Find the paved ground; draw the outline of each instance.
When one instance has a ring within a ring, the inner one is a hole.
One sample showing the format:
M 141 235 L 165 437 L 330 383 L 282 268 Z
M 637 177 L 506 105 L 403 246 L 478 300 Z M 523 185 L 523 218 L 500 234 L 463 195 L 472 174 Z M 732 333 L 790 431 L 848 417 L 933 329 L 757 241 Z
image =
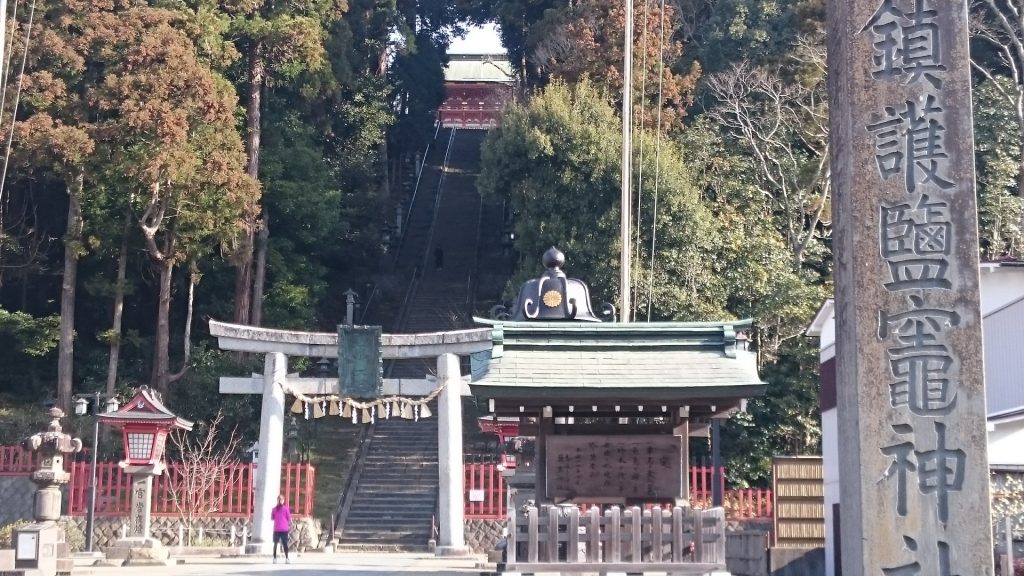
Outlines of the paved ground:
M 270 558 L 186 558 L 184 564 L 166 567 L 75 567 L 74 576 L 199 576 L 203 575 L 220 576 L 243 576 L 279 574 L 289 576 L 385 576 L 408 573 L 447 576 L 462 576 L 468 574 L 478 574 L 482 571 L 478 566 L 483 557 L 455 558 L 439 558 L 424 554 L 323 554 L 318 553 L 291 557 L 291 564 L 272 563 Z

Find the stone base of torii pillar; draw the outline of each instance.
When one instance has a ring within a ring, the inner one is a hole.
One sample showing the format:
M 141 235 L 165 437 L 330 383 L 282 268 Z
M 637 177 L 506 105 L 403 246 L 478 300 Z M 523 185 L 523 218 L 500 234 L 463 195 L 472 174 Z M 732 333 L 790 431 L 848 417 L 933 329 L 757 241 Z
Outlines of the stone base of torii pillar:
M 281 383 L 308 395 L 340 393 L 337 378 L 296 378 L 287 373 L 287 356 L 337 358 L 337 333 L 317 333 L 269 329 L 210 321 L 210 335 L 217 336 L 220 350 L 266 354 L 264 374 L 246 378 L 221 377 L 220 393 L 263 394 L 259 447 L 259 463 L 256 471 L 252 539 L 245 549 L 246 554 L 269 555 L 272 551 L 273 528 L 270 514 L 279 494 L 286 406 Z M 440 505 L 438 555 L 461 555 L 469 553 L 464 537 L 461 396 L 466 386 L 460 373 L 458 355 L 491 350 L 490 328 L 421 334 L 382 334 L 382 355 L 384 359 L 437 358 L 437 380 L 385 380 L 383 393 L 425 396 L 439 384 L 446 386 L 438 398 L 438 410 Z

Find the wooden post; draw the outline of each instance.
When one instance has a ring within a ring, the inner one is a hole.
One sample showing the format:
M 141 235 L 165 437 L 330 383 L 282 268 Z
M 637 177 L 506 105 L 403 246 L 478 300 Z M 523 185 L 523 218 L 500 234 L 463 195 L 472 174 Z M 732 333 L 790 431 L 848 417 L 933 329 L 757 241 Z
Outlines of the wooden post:
M 529 506 L 527 509 L 528 520 L 527 535 L 527 561 L 533 563 L 538 562 L 538 551 L 539 547 L 538 534 L 538 511 L 536 506 Z
M 629 510 L 630 520 L 630 534 L 631 538 L 630 545 L 630 556 L 629 560 L 632 562 L 642 562 L 642 556 L 641 539 L 642 531 L 643 515 L 641 510 L 638 506 L 634 506 Z
M 546 545 L 547 559 L 548 562 L 558 562 L 559 522 L 558 508 L 552 505 L 547 507 Z
M 650 560 L 653 562 L 662 562 L 663 558 L 663 526 L 664 520 L 663 515 L 663 511 L 661 507 L 655 507 L 651 513 L 651 517 L 652 551 Z
M 579 537 L 579 509 L 575 506 L 569 509 L 568 535 L 566 559 L 567 562 L 574 563 L 578 561 Z
M 678 506 L 684 503 L 689 503 L 690 498 L 689 465 L 689 453 L 688 449 L 689 437 L 689 418 L 676 416 L 676 430 L 682 430 L 682 440 L 680 450 L 680 481 L 679 493 L 674 504 Z
M 600 512 L 597 506 L 592 506 L 588 512 L 589 521 L 588 530 L 588 538 L 589 544 L 587 552 L 587 562 L 597 562 L 601 561 L 601 552 L 600 548 L 601 534 L 601 521 Z
M 694 522 L 694 560 L 697 562 L 704 562 L 705 560 L 703 536 L 703 510 L 693 510 L 692 515 Z
M 677 506 L 672 509 L 672 562 L 678 563 L 683 561 L 684 549 L 684 531 L 683 512 L 681 507 Z
M 510 507 L 509 511 L 508 532 L 506 543 L 506 563 L 515 563 L 517 560 L 517 548 L 518 526 L 519 518 L 514 508 Z
M 538 416 L 538 434 L 535 440 L 535 476 L 536 484 L 535 488 L 536 502 L 538 506 L 543 502 L 549 502 L 547 493 L 546 452 L 547 438 L 550 432 L 553 432 L 553 418 L 545 415 L 545 409 Z
M 606 541 L 607 550 L 605 555 L 606 561 L 615 563 L 621 561 L 621 519 L 620 510 L 617 506 L 613 506 L 606 514 L 609 522 L 608 529 L 609 538 Z

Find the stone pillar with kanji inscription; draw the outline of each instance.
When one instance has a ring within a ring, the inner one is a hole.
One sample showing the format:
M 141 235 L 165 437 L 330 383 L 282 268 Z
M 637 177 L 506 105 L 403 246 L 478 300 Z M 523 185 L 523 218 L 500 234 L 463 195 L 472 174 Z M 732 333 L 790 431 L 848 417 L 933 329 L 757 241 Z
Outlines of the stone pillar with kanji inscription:
M 839 426 L 839 465 L 843 574 L 847 576 L 980 576 L 993 574 L 979 293 L 977 227 L 966 0 L 828 0 L 828 55 L 836 274 L 837 348 L 836 361 Z
M 151 524 L 151 508 L 153 484 L 153 477 L 162 471 L 157 466 L 146 466 L 130 465 L 123 468 L 131 477 L 130 512 L 127 525 L 127 532 L 109 548 L 105 552 L 108 560 L 123 560 L 125 566 L 163 566 L 169 563 L 170 550 L 164 547 L 159 539 L 155 538 L 150 534 Z
M 131 513 L 129 527 L 129 536 L 135 538 L 147 538 L 150 532 L 151 518 L 151 509 L 149 505 L 152 497 L 153 475 L 143 472 L 132 474 Z

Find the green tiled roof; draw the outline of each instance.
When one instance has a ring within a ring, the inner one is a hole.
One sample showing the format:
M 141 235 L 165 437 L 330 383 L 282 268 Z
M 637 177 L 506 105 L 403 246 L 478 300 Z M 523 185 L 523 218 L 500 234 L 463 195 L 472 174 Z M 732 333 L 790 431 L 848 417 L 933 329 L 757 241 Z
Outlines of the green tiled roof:
M 492 324 L 493 349 L 473 357 L 473 392 L 484 397 L 505 398 L 537 396 L 552 397 L 597 398 L 601 397 L 670 399 L 731 397 L 746 397 L 762 393 L 766 384 L 757 375 L 755 353 L 737 349 L 736 332 L 750 327 L 750 321 L 723 323 L 616 323 L 500 322 L 476 319 L 480 323 Z

